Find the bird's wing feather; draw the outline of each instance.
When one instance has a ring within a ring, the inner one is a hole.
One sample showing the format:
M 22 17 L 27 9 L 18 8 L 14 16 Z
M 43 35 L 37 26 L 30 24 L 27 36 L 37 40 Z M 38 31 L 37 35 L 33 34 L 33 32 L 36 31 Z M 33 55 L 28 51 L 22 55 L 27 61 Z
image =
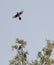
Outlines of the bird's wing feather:
M 17 14 L 12 17 L 15 18 L 19 15 Z
M 16 14 L 15 16 L 12 17 L 15 18 L 16 18 Z
M 24 12 L 22 11 L 18 13 L 20 14 L 18 15 L 20 15 Z

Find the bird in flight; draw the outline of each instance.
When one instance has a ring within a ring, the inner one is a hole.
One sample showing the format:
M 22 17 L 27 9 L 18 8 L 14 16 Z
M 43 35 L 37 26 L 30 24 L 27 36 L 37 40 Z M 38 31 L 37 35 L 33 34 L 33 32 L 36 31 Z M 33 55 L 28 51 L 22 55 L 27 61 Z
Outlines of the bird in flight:
M 19 20 L 21 20 L 20 14 L 21 16 L 23 12 L 22 10 L 21 12 L 17 12 L 17 14 L 12 17 L 15 18 L 19 17 Z

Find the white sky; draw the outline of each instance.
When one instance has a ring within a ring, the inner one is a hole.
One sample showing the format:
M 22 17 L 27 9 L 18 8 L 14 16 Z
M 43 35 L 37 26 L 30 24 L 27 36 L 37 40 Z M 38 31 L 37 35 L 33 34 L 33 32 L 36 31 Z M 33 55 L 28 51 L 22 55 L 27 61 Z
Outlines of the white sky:
M 47 42 L 45 42 L 47 39 L 54 40 L 54 0 L 0 0 L 0 65 L 8 65 L 10 59 L 14 57 L 15 53 L 13 52 L 16 52 L 11 50 L 11 45 L 15 44 L 15 40 L 17 37 L 21 39 L 25 39 L 23 40 L 27 41 L 27 45 L 26 49 L 28 50 L 30 55 L 29 58 L 30 60 L 35 59 L 37 52 L 37 51 L 41 50 L 44 45 L 45 47 L 45 43 Z M 20 21 L 17 19 L 13 19 L 12 16 L 16 14 L 17 11 L 21 11 L 22 10 L 24 11 L 22 16 L 22 20 Z

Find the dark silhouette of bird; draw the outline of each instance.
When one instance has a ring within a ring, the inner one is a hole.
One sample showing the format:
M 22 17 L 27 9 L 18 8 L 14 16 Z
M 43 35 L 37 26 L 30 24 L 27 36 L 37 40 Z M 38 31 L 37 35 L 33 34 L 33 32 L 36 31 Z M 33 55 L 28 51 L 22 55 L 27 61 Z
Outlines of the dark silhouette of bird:
M 15 18 L 19 17 L 19 20 L 21 20 L 21 19 L 20 15 L 24 12 L 22 10 L 21 12 L 17 12 L 17 14 L 12 17 Z

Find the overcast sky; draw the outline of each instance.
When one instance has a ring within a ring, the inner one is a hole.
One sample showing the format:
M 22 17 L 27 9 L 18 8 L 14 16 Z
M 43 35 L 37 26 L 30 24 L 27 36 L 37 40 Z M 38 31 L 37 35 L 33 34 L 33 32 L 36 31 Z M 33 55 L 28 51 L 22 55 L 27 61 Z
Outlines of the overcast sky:
M 15 40 L 16 38 L 23 39 L 26 41 L 27 41 L 26 51 L 27 50 L 28 50 L 30 55 L 29 57 L 28 55 L 28 57 L 30 60 L 35 59 L 37 52 L 38 50 L 39 52 L 42 48 L 43 47 L 45 46 L 46 42 L 47 39 L 52 40 L 54 40 L 54 0 L 0 0 L 0 65 L 7 65 L 9 64 L 9 60 L 14 57 L 15 53 L 13 52 L 16 52 L 11 50 L 11 45 L 15 44 Z M 22 10 L 24 11 L 21 17 L 22 17 L 22 20 L 20 21 L 19 22 L 18 18 L 14 19 L 11 17 L 16 14 L 17 11 L 21 11 Z

